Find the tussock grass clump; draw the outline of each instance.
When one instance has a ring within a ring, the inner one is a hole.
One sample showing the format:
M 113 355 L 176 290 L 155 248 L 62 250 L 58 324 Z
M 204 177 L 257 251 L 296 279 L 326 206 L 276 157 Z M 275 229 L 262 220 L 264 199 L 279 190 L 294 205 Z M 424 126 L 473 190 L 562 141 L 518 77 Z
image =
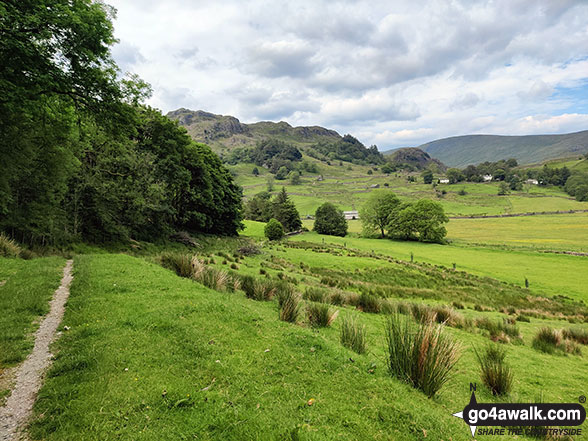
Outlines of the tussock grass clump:
M 559 352 L 565 354 L 581 355 L 581 348 L 573 341 L 564 337 L 564 332 L 561 330 L 556 330 L 549 327 L 542 327 L 537 333 L 533 340 L 532 344 L 533 348 L 545 353 L 552 354 Z
M 422 304 L 413 303 L 411 306 L 411 313 L 415 320 L 422 323 L 429 323 L 435 321 L 435 313 L 431 308 L 426 305 Z
M 491 320 L 486 317 L 482 317 L 477 319 L 475 323 L 478 328 L 488 331 L 490 337 L 494 342 L 508 343 L 512 342 L 521 343 L 522 339 L 519 328 L 516 324 L 510 324 L 505 321 L 495 320 Z
M 460 357 L 461 349 L 457 342 L 445 333 L 443 325 L 436 324 L 431 321 L 414 323 L 398 314 L 393 314 L 388 320 L 386 328 L 386 335 L 388 350 L 388 368 L 392 375 L 420 390 L 430 397 L 434 396 L 448 380 L 451 372 Z
M 188 278 L 192 276 L 193 269 L 192 268 L 192 256 L 188 254 L 172 253 L 163 253 L 160 257 L 160 261 L 162 266 L 176 272 L 177 275 L 179 276 Z
M 277 291 L 277 284 L 270 280 L 262 280 L 256 279 L 254 283 L 254 292 L 253 299 L 261 301 L 268 301 L 273 298 Z
M 459 309 L 465 309 L 465 305 L 464 307 L 463 303 L 457 301 L 453 301 L 452 304 L 454 308 Z
M 396 305 L 396 309 L 398 313 L 405 315 L 411 315 L 412 313 L 412 306 L 410 303 L 404 302 L 398 302 Z
M 344 306 L 347 300 L 347 297 L 344 292 L 338 289 L 335 289 L 330 295 L 328 301 L 333 305 L 338 306 Z
M 307 312 L 310 325 L 313 327 L 327 327 L 331 325 L 338 315 L 338 310 L 332 310 L 328 304 L 320 303 L 311 303 L 307 308 Z
M 307 287 L 304 294 L 304 299 L 314 302 L 327 303 L 328 297 L 328 291 L 324 289 L 316 287 Z
M 567 328 L 562 330 L 562 336 L 566 339 L 573 340 L 579 343 L 584 345 L 588 345 L 588 329 L 576 328 Z
M 191 278 L 209 288 L 219 291 L 232 291 L 239 286 L 239 282 L 228 274 L 226 271 L 217 269 L 212 267 L 208 267 L 205 263 L 196 256 L 193 256 L 191 260 L 192 272 Z
M 525 315 L 520 315 L 516 317 L 516 321 L 530 323 L 530 321 L 531 321 L 529 317 Z
M 367 349 L 366 334 L 366 330 L 365 325 L 361 325 L 356 322 L 355 318 L 351 316 L 348 316 L 343 318 L 341 325 L 340 337 L 340 341 L 342 345 L 354 351 L 359 354 L 365 353 Z
M 380 302 L 380 309 L 382 313 L 387 314 L 392 314 L 397 312 L 397 306 L 395 303 L 388 299 L 382 299 Z
M 279 310 L 279 316 L 280 320 L 292 323 L 296 323 L 298 319 L 301 307 L 301 299 L 299 295 L 290 284 L 284 284 L 278 288 L 277 295 Z
M 3 233 L 0 233 L 0 256 L 7 257 L 19 257 L 22 251 L 19 245 L 13 240 Z
M 513 380 L 513 374 L 509 366 L 505 361 L 506 355 L 506 351 L 498 345 L 491 344 L 486 347 L 481 354 L 476 349 L 475 354 L 480 366 L 481 372 L 481 378 L 484 384 L 489 388 L 493 395 L 500 396 L 509 394 L 512 388 Z
M 379 313 L 381 309 L 381 304 L 380 299 L 372 295 L 366 293 L 362 293 L 359 298 L 359 302 L 358 305 L 360 309 L 364 312 L 371 313 Z

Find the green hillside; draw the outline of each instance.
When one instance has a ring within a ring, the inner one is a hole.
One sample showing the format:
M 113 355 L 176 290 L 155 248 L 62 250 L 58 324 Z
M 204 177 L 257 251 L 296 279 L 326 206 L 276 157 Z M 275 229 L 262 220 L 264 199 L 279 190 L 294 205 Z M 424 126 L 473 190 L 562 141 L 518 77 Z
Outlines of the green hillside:
M 551 159 L 585 154 L 588 150 L 588 131 L 559 135 L 502 136 L 490 135 L 472 135 L 452 137 L 433 141 L 420 146 L 421 149 L 450 166 L 457 167 L 463 167 L 470 164 L 476 164 L 486 161 L 494 161 L 507 158 L 515 158 L 521 164 L 531 164 Z
M 226 153 L 236 147 L 247 147 L 254 146 L 257 142 L 267 139 L 276 139 L 299 146 L 314 144 L 322 141 L 331 142 L 343 139 L 336 131 L 317 126 L 303 127 L 293 127 L 285 121 L 276 123 L 266 121 L 249 124 L 242 123 L 235 117 L 222 115 L 218 115 L 202 111 L 194 111 L 182 108 L 168 113 L 167 115 L 170 119 L 178 121 L 180 125 L 184 127 L 195 141 L 205 143 L 219 154 Z

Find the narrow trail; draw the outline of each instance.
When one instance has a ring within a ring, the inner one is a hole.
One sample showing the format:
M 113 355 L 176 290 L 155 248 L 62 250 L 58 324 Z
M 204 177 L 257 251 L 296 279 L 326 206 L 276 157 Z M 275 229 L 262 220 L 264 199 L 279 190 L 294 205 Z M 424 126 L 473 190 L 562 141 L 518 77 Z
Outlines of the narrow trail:
M 50 364 L 52 355 L 49 351 L 50 344 L 54 341 L 57 329 L 63 317 L 66 302 L 70 292 L 69 288 L 73 278 L 72 272 L 73 266 L 73 260 L 68 260 L 64 269 L 60 286 L 55 292 L 50 304 L 50 311 L 43 319 L 35 335 L 35 344 L 32 352 L 22 364 L 17 368 L 15 376 L 15 385 L 4 406 L 0 408 L 0 440 L 4 441 L 21 439 L 21 431 L 30 417 L 37 394 L 42 384 L 43 376 Z

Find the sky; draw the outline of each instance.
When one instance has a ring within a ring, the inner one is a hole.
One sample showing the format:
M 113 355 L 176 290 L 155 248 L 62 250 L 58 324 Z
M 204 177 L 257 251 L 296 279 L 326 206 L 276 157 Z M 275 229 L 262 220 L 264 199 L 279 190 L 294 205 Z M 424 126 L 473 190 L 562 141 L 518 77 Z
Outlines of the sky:
M 147 103 L 165 112 L 182 108 L 235 116 L 243 122 L 286 121 L 293 125 L 318 125 L 354 135 L 366 145 L 377 145 L 380 150 L 417 145 L 440 138 L 471 134 L 517 135 L 572 132 L 588 129 L 588 1 L 558 0 L 435 1 L 323 0 L 270 1 L 256 0 L 191 1 L 187 0 L 105 0 L 116 9 L 115 35 L 120 41 L 111 51 L 122 72 L 133 72 L 152 85 L 153 94 Z

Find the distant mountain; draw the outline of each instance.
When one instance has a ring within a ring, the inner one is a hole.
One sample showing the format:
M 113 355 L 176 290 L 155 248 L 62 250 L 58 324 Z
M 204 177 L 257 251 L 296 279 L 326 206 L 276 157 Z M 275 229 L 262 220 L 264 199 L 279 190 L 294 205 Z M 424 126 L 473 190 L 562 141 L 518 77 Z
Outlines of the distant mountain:
M 302 127 L 293 127 L 286 122 L 259 122 L 251 124 L 242 123 L 236 118 L 232 116 L 218 115 L 202 111 L 194 111 L 182 108 L 166 114 L 170 119 L 178 121 L 181 126 L 185 127 L 192 138 L 196 141 L 205 143 L 219 153 L 226 153 L 235 147 L 255 146 L 258 141 L 273 138 L 299 146 L 310 145 L 323 141 L 328 142 L 339 141 L 344 138 L 335 131 L 318 126 Z
M 456 167 L 464 167 L 470 164 L 476 164 L 487 161 L 497 161 L 501 159 L 514 158 L 521 164 L 531 164 L 550 159 L 574 156 L 588 152 L 588 130 L 575 133 L 556 135 L 503 136 L 489 135 L 470 135 L 447 138 L 433 141 L 418 147 L 449 166 Z
M 433 164 L 434 164 L 438 167 L 439 171 L 445 171 L 447 168 L 442 162 L 435 158 L 433 158 L 426 152 L 418 148 L 401 148 L 399 149 L 383 152 L 387 160 L 395 164 L 401 165 L 406 164 L 420 170 L 427 168 Z

